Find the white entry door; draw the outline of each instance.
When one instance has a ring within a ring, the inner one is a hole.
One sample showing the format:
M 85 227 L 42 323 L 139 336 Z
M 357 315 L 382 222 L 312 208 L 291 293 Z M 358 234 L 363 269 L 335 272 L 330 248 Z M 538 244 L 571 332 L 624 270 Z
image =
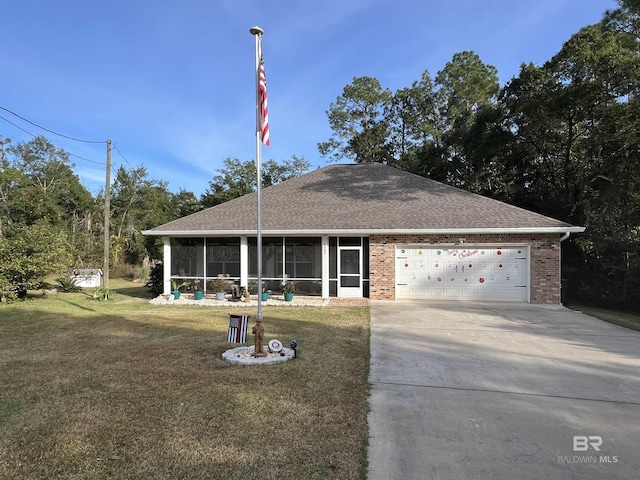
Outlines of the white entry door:
M 358 298 L 362 297 L 362 247 L 338 247 L 338 297 Z

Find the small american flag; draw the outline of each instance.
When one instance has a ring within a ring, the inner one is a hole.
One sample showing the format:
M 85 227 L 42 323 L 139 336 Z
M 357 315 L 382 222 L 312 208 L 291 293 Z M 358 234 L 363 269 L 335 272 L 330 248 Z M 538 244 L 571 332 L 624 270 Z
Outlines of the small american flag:
M 268 146 L 270 145 L 269 133 L 268 114 L 267 94 L 265 70 L 263 61 L 261 57 L 259 71 L 259 118 L 260 138 L 263 143 Z
M 247 335 L 247 328 L 249 319 L 249 315 L 230 315 L 229 327 L 228 334 L 228 343 L 245 343 Z

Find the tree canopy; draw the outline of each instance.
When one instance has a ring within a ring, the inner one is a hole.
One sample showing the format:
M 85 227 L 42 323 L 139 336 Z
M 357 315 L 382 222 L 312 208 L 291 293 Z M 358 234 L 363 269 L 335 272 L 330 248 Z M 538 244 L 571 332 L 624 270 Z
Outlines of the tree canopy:
M 319 152 L 331 160 L 345 156 L 357 162 L 372 161 L 386 163 L 462 188 L 507 202 L 587 228 L 586 233 L 574 237 L 565 249 L 564 267 L 574 298 L 639 306 L 635 292 L 640 288 L 640 0 L 619 0 L 620 8 L 606 13 L 601 23 L 585 27 L 568 39 L 559 52 L 542 65 L 522 64 L 519 74 L 500 87 L 495 67 L 484 64 L 475 52 L 459 52 L 432 78 L 426 70 L 414 84 L 392 93 L 372 77 L 355 78 L 326 112 L 333 137 L 319 145 Z
M 388 125 L 385 116 L 385 111 L 391 103 L 392 97 L 391 92 L 387 89 L 383 89 L 377 79 L 369 77 L 355 77 L 352 84 L 345 86 L 342 94 L 331 104 L 327 113 L 330 125 L 335 134 L 332 138 L 318 145 L 321 154 L 333 160 L 352 159 L 358 163 L 367 162 L 387 162 L 389 158 L 386 145 L 386 138 L 388 134 Z
M 225 158 L 224 167 L 217 170 L 218 174 L 209 182 L 209 186 L 201 198 L 201 203 L 205 208 L 217 205 L 255 191 L 257 187 L 257 178 L 256 163 L 252 160 L 242 161 L 236 158 Z M 262 189 L 277 184 L 294 177 L 301 175 L 309 170 L 311 163 L 294 155 L 291 159 L 279 163 L 272 159 L 261 164 Z
M 94 197 L 81 183 L 66 152 L 41 135 L 28 142 L 13 144 L 10 139 L 2 138 L 0 144 L 0 299 L 7 300 L 25 295 L 26 291 L 36 287 L 50 274 L 64 275 L 70 267 L 101 266 L 103 261 L 104 211 L 105 192 L 100 192 Z M 135 275 L 136 267 L 146 263 L 145 259 L 162 259 L 162 239 L 142 236 L 142 231 L 250 192 L 255 188 L 256 178 L 255 162 L 228 158 L 210 183 L 210 189 L 198 199 L 194 193 L 183 189 L 176 194 L 169 191 L 167 182 L 150 178 L 144 166 L 126 168 L 122 165 L 115 171 L 110 190 L 110 264 L 115 274 Z M 294 156 L 289 160 L 278 162 L 270 160 L 263 164 L 263 186 L 273 185 L 306 172 L 311 165 L 305 159 Z

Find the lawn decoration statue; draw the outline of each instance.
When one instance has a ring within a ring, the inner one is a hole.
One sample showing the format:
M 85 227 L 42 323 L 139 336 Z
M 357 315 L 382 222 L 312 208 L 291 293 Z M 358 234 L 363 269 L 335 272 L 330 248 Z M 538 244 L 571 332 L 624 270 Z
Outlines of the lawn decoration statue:
M 244 297 L 245 287 L 239 286 L 235 284 L 232 284 L 230 288 L 231 288 L 231 296 L 230 301 L 235 302 L 244 301 Z
M 256 319 L 256 325 L 252 328 L 252 332 L 254 335 L 254 350 L 253 357 L 264 357 L 268 355 L 264 352 L 263 345 L 263 339 L 265 331 L 264 327 L 262 323 L 261 319 Z

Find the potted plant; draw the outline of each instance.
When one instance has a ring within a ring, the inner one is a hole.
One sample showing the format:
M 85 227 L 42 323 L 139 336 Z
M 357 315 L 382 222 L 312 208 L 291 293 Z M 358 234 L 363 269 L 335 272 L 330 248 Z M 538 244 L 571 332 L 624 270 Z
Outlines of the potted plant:
M 181 288 L 190 285 L 186 282 L 184 282 L 178 283 L 178 280 L 174 279 L 172 281 L 172 286 L 173 290 L 172 291 L 173 295 L 176 300 L 180 298 L 180 293 L 179 289 Z
M 295 288 L 294 284 L 289 282 L 290 283 L 286 283 L 282 284 L 281 289 L 283 292 L 285 301 L 292 301 L 293 299 Z
M 225 300 L 225 292 L 228 286 L 228 280 L 223 278 L 219 277 L 211 281 L 211 286 L 216 294 L 216 300 Z
M 200 300 L 202 299 L 204 295 L 204 291 L 200 289 L 200 280 L 196 280 L 194 283 L 194 299 L 196 300 Z
M 263 289 L 262 294 L 262 301 L 267 301 L 269 298 L 269 291 L 267 289 Z

